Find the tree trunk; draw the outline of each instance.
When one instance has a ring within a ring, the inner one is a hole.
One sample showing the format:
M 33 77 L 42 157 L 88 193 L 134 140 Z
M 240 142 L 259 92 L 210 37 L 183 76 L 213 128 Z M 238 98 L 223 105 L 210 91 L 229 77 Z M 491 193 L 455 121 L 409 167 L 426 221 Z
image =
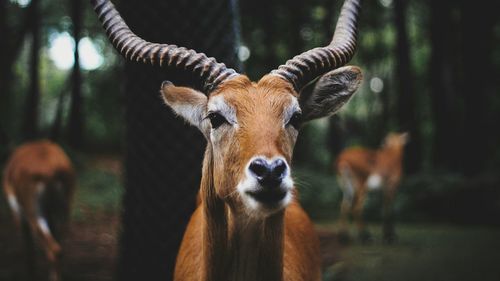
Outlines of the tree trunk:
M 415 95 L 413 79 L 411 71 L 411 65 L 409 53 L 410 52 L 406 24 L 407 0 L 395 0 L 394 5 L 396 33 L 396 79 L 398 95 L 398 126 L 400 131 L 409 131 L 411 137 L 411 141 L 407 146 L 405 152 L 405 171 L 409 173 L 413 173 L 419 170 L 421 165 L 421 156 L 419 121 L 416 112 L 417 99 Z
M 278 4 L 277 4 L 276 0 L 267 0 L 265 4 L 266 8 L 261 10 L 260 17 L 256 19 L 261 24 L 261 28 L 264 32 L 264 41 L 267 46 L 267 51 L 264 57 L 264 61 L 260 62 L 264 65 L 264 71 L 277 67 L 280 63 L 277 57 L 276 52 L 276 48 L 277 42 L 276 38 L 277 34 L 277 30 L 275 21 Z M 264 75 L 261 72 L 260 75 Z
M 432 154 L 435 168 L 442 169 L 448 169 L 459 171 L 462 164 L 460 149 L 463 145 L 463 139 L 461 129 L 463 125 L 463 118 L 460 108 L 461 98 L 458 74 L 460 70 L 453 57 L 458 57 L 455 46 L 458 45 L 457 35 L 453 32 L 454 26 L 452 19 L 452 11 L 455 3 L 448 1 L 430 1 L 430 25 L 431 55 L 429 67 L 429 73 L 431 89 L 431 100 L 433 113 L 434 125 L 433 147 Z
M 30 69 L 30 86 L 26 101 L 23 128 L 23 135 L 24 139 L 33 139 L 37 137 L 38 113 L 38 109 L 40 96 L 39 77 L 39 63 L 40 55 L 39 57 L 40 41 L 40 23 L 39 0 L 32 0 L 31 5 L 32 12 L 31 23 L 32 43 Z
M 197 129 L 187 126 L 184 121 L 176 117 L 164 104 L 159 95 L 161 81 L 169 80 L 178 85 L 192 85 L 193 81 L 190 75 L 173 69 L 163 70 L 146 65 L 128 62 L 125 67 L 126 77 L 124 89 L 126 94 L 126 166 L 123 224 L 118 265 L 118 280 L 171 280 L 177 251 L 186 225 L 195 205 L 195 199 L 200 183 L 201 161 L 205 145 L 204 139 Z M 175 44 L 203 52 L 236 69 L 239 64 L 236 57 L 235 1 L 203 0 L 185 1 L 123 0 L 118 8 L 133 31 L 148 41 Z
M 69 79 L 65 81 L 65 82 L 60 90 L 60 91 L 57 102 L 56 110 L 51 128 L 50 129 L 50 139 L 55 142 L 59 142 L 60 141 L 61 133 L 63 125 L 63 114 L 66 95 L 69 89 L 68 89 L 70 81 Z
M 26 7 L 22 17 L 23 19 L 19 30 L 14 30 L 7 20 L 8 10 L 7 0 L 0 0 L 0 38 L 10 38 L 6 40 L 2 46 L 2 52 L 0 52 L 0 117 L 7 120 L 11 120 L 11 110 L 12 104 L 11 87 L 13 79 L 13 73 L 12 69 L 14 64 L 21 49 L 26 34 L 31 27 L 33 10 L 38 5 L 32 5 L 32 3 L 27 7 Z M 5 128 L 13 126 L 10 124 L 4 124 Z
M 83 11 L 81 7 L 81 0 L 72 0 L 71 4 L 73 28 L 73 37 L 75 42 L 74 59 L 71 82 L 72 86 L 71 97 L 71 101 L 68 127 L 69 131 L 68 141 L 71 146 L 81 149 L 84 144 L 84 117 L 83 100 L 81 90 L 81 86 L 82 82 L 79 55 L 78 44 L 81 38 L 82 15 Z
M 329 153 L 332 157 L 331 156 L 330 164 L 334 163 L 333 162 L 340 153 L 345 146 L 345 134 L 342 128 L 341 121 L 338 115 L 335 115 L 329 118 L 329 122 L 327 130 L 327 148 L 329 149 Z M 326 168 L 330 169 L 332 167 L 331 165 Z
M 498 123 L 489 115 L 493 110 L 488 102 L 490 97 L 498 93 L 498 89 L 494 88 L 493 81 L 498 78 L 493 75 L 492 59 L 493 35 L 494 24 L 497 16 L 496 9 L 491 1 L 482 0 L 476 1 L 469 1 L 461 0 L 462 24 L 462 61 L 464 69 L 463 89 L 464 105 L 465 109 L 464 116 L 465 123 L 463 133 L 465 143 L 461 150 L 454 153 L 463 152 L 464 166 L 464 172 L 468 175 L 476 175 L 485 169 L 488 158 L 491 154 L 491 150 L 496 149 L 495 142 L 498 138 Z
M 342 129 L 341 121 L 338 115 L 334 115 L 329 118 L 329 122 L 327 130 L 327 136 L 326 145 L 328 149 L 331 156 L 330 165 L 326 169 L 331 169 L 334 161 L 339 154 L 345 146 L 345 133 Z M 335 6 L 335 0 L 327 0 L 325 4 L 326 9 L 326 13 L 325 17 L 322 22 L 323 31 L 325 32 L 325 37 L 326 39 L 323 45 L 329 44 L 333 37 L 336 19 L 334 18 Z
M 9 111 L 9 107 L 11 106 L 10 91 L 11 69 L 8 65 L 8 52 L 4 49 L 0 53 L 0 111 L 2 115 L 2 119 L 6 119 L 8 120 L 10 116 Z M 9 38 L 10 33 L 9 28 L 6 17 L 7 13 L 7 0 L 0 0 L 0 38 Z M 3 125 L 3 121 L 1 124 Z
M 0 38 L 8 38 L 9 35 L 7 21 L 6 17 L 7 13 L 7 0 L 0 0 Z M 4 88 L 4 84 L 6 80 L 6 71 L 7 71 L 6 67 L 7 61 L 7 52 L 3 51 L 1 52 L 0 53 L 0 93 L 2 96 L 7 94 Z

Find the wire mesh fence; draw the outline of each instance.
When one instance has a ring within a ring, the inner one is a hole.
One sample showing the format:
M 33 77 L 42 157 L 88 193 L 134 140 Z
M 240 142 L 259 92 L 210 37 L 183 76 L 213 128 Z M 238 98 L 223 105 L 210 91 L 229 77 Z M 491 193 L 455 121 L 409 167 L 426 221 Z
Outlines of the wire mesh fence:
M 172 276 L 175 259 L 185 226 L 194 208 L 195 200 L 201 174 L 201 161 L 205 143 L 203 137 L 195 128 L 191 128 L 173 114 L 163 103 L 158 90 L 162 81 L 169 80 L 178 85 L 193 85 L 194 81 L 185 73 L 178 72 L 174 69 L 161 70 L 139 64 L 127 63 L 125 71 L 124 91 L 126 95 L 126 160 L 125 193 L 123 201 L 123 227 L 121 236 L 117 280 L 167 280 Z M 232 0 L 222 1 L 156 1 L 152 0 L 140 1 L 123 0 L 117 6 L 132 30 L 148 41 L 169 43 L 197 50 L 215 58 L 238 70 L 239 66 L 236 55 L 236 49 L 238 41 L 238 28 L 236 10 L 236 2 Z

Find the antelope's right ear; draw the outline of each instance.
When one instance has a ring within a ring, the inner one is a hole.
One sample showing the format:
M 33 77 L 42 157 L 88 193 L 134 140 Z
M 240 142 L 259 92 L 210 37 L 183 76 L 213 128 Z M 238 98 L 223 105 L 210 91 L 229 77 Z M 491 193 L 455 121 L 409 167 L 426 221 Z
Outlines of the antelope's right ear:
M 182 117 L 191 124 L 201 129 L 201 124 L 204 117 L 208 100 L 205 94 L 188 87 L 178 87 L 174 85 L 169 81 L 163 81 L 161 88 L 161 94 L 166 104 L 178 115 Z

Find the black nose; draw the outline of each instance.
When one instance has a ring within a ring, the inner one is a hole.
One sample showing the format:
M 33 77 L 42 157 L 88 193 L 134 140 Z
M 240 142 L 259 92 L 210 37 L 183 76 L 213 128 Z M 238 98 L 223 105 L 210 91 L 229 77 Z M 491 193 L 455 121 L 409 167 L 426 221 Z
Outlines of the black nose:
M 266 161 L 266 160 L 261 158 L 257 158 L 250 163 L 249 169 L 257 179 L 260 184 L 264 187 L 269 188 L 276 187 L 280 185 L 286 173 L 287 167 L 286 163 L 281 159 L 277 159 L 271 162 Z

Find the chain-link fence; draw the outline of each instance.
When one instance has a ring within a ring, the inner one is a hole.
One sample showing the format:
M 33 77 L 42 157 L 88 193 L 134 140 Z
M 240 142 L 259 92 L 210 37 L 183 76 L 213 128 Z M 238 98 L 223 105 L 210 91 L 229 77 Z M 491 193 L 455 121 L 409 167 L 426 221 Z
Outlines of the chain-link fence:
M 173 274 L 176 254 L 186 225 L 193 210 L 201 174 L 201 161 L 205 145 L 203 137 L 195 128 L 191 128 L 173 114 L 163 103 L 160 97 L 159 90 L 162 81 L 169 80 L 179 85 L 193 85 L 191 78 L 184 73 L 179 73 L 174 69 L 162 70 L 133 63 L 126 63 L 126 81 L 119 81 L 116 85 L 124 85 L 126 96 L 126 190 L 123 202 L 124 209 L 118 266 L 118 280 L 169 280 Z M 235 0 L 215 1 L 198 0 L 192 1 L 164 1 L 146 0 L 142 1 L 122 0 L 117 6 L 130 27 L 140 36 L 149 41 L 175 44 L 203 52 L 238 70 L 239 66 L 236 55 L 239 31 Z

